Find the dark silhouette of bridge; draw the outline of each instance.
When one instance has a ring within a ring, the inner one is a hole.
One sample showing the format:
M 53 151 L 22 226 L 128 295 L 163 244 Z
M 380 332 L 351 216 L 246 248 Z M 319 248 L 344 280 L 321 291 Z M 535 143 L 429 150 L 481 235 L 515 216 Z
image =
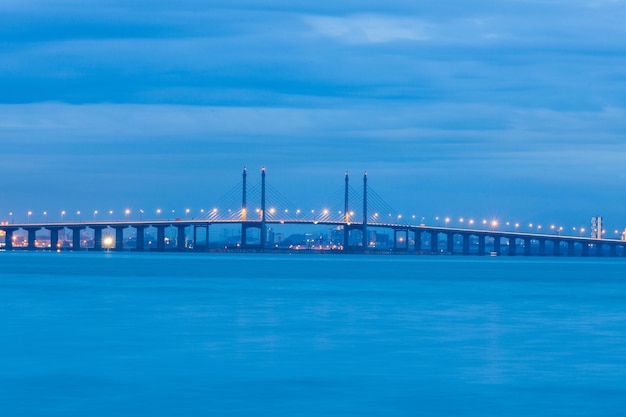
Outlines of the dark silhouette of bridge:
M 266 183 L 266 169 L 261 170 L 261 183 L 248 188 L 247 172 L 244 167 L 241 184 L 226 194 L 226 200 L 236 198 L 240 191 L 240 204 L 229 203 L 223 211 L 215 207 L 201 218 L 164 220 L 52 222 L 0 225 L 0 230 L 5 234 L 3 250 L 104 250 L 167 251 L 210 250 L 209 233 L 211 226 L 232 225 L 240 227 L 241 233 L 238 243 L 219 249 L 247 251 L 292 250 L 294 247 L 279 247 L 268 240 L 268 228 L 277 225 L 314 225 L 331 226 L 342 234 L 342 241 L 331 249 L 346 253 L 373 253 L 381 251 L 371 238 L 373 230 L 385 230 L 393 232 L 393 242 L 383 251 L 397 253 L 532 256 L 626 256 L 626 241 L 622 240 L 548 234 L 419 225 L 404 223 L 401 216 L 381 215 L 390 210 L 382 198 L 369 187 L 367 173 L 363 175 L 361 191 L 351 188 L 349 174 L 345 173 L 343 195 L 338 198 L 337 206 L 319 211 L 303 212 Z M 124 232 L 133 229 L 137 237 L 131 248 Z M 166 236 L 166 230 L 176 230 L 176 237 L 171 239 Z M 251 196 L 260 202 L 259 206 L 249 206 Z M 25 234 L 26 238 L 21 242 L 16 242 L 17 234 Z M 273 203 L 268 205 L 268 191 L 275 197 Z M 148 238 L 147 230 L 157 234 Z M 358 203 L 353 207 L 350 203 L 356 199 Z M 89 231 L 91 238 L 83 237 Z M 67 238 L 68 232 L 72 235 L 71 240 Z

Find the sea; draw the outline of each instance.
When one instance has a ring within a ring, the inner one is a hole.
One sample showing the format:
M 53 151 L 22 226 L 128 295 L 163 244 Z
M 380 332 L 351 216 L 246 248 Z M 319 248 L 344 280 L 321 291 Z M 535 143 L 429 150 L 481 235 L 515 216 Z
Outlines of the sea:
M 303 254 L 93 253 L 0 252 L 0 416 L 30 416 L 428 416 L 626 416 L 626 260 L 610 258 L 497 257 Z

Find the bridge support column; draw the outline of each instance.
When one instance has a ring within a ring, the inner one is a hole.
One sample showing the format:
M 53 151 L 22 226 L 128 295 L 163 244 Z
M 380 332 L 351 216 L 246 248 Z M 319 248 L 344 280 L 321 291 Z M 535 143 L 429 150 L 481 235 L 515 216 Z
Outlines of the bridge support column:
M 415 230 L 414 233 L 414 251 L 416 252 L 420 252 L 422 249 L 421 235 L 421 231 L 417 230 Z
M 546 239 L 539 239 L 539 250 L 538 254 L 541 256 L 546 256 L 547 252 L 546 251 Z
M 103 249 L 102 231 L 107 227 L 105 226 L 91 226 L 91 227 L 94 231 L 94 248 L 92 248 L 96 251 L 102 251 Z
M 72 250 L 75 251 L 80 251 L 81 247 L 81 235 L 82 227 L 69 227 L 69 228 L 72 232 Z
M 135 250 L 138 251 L 144 251 L 145 249 L 145 229 L 149 226 L 145 225 L 135 225 L 136 235 L 136 246 Z
M 393 247 L 394 251 L 397 250 L 408 250 L 408 243 L 409 237 L 408 230 L 404 229 L 394 229 L 394 243 Z M 400 239 L 402 240 L 402 244 L 400 247 L 398 244 L 398 240 Z
M 163 225 L 156 225 L 155 227 L 157 230 L 157 251 L 164 251 L 165 249 L 165 230 L 167 226 Z
M 531 256 L 532 252 L 532 239 L 530 238 L 524 238 L 524 255 L 527 256 Z
M 560 240 L 553 240 L 553 256 L 560 256 L 561 254 L 561 244 Z
M 177 250 L 180 251 L 184 251 L 186 246 L 185 245 L 186 237 L 185 233 L 186 225 L 178 225 L 176 226 L 177 230 Z
M 265 169 L 263 166 L 262 171 L 262 176 L 261 199 L 261 222 L 260 241 L 261 251 L 264 251 L 267 241 L 266 213 L 266 176 Z M 178 249 L 181 250 L 180 242 L 179 244 Z
M 363 250 L 367 250 L 369 246 L 369 240 L 367 226 L 368 221 L 367 214 L 367 207 L 368 209 L 367 201 L 368 203 L 367 196 L 367 172 L 365 172 L 363 179 L 363 223 L 362 227 L 363 233 Z
M 35 244 L 36 242 L 36 233 L 38 229 L 39 228 L 26 228 L 26 229 L 28 233 L 28 244 L 27 249 L 30 250 L 35 250 L 36 248 Z
M 46 228 L 50 231 L 50 250 L 54 251 L 58 250 L 59 246 L 59 231 L 63 228 L 59 227 L 50 227 L 50 226 Z
M 13 228 L 7 227 L 2 229 L 0 229 L 5 231 L 5 250 L 9 251 L 13 249 L 13 234 L 17 229 L 18 228 Z
M 595 256 L 598 257 L 602 257 L 603 255 L 603 243 L 598 242 L 597 244 L 596 242 L 596 247 Z
M 434 231 L 430 231 L 430 239 L 431 253 L 439 253 L 438 233 L 439 232 Z
M 584 257 L 588 257 L 589 255 L 589 243 L 588 243 L 584 241 L 582 242 L 581 243 L 581 256 Z
M 452 233 L 446 233 L 446 241 L 447 251 L 450 255 L 454 254 L 454 234 Z
M 59 243 L 59 230 L 61 230 L 57 227 L 47 227 L 50 231 L 50 250 L 57 250 Z
M 247 239 L 245 223 L 247 219 L 247 174 L 245 166 L 243 170 L 242 191 L 242 199 L 241 218 L 242 222 L 241 227 L 241 247 L 244 248 L 247 246 Z M 207 237 L 208 235 L 208 225 L 207 227 Z M 207 248 L 208 246 L 208 236 L 207 238 Z
M 570 258 L 571 257 L 575 256 L 575 242 L 573 241 L 568 241 L 567 244 L 567 254 Z
M 481 255 L 485 255 L 486 253 L 486 242 L 485 244 L 486 236 L 484 235 L 479 235 L 478 238 L 478 254 Z
M 508 240 L 509 245 L 508 246 L 509 250 L 508 251 L 508 255 L 511 256 L 516 256 L 517 252 L 516 242 L 516 238 L 514 237 L 509 237 Z
M 493 251 L 498 255 L 502 254 L 501 253 L 501 239 L 498 235 L 497 237 L 494 237 L 494 244 Z
M 115 230 L 115 251 L 123 251 L 124 247 L 123 245 L 124 243 L 124 238 L 123 233 L 126 226 L 116 226 L 112 228 L 116 229 Z
M 461 235 L 462 241 L 462 247 L 463 247 L 462 251 L 463 255 L 469 255 L 470 253 L 470 240 L 471 236 L 469 234 L 465 234 L 465 233 Z

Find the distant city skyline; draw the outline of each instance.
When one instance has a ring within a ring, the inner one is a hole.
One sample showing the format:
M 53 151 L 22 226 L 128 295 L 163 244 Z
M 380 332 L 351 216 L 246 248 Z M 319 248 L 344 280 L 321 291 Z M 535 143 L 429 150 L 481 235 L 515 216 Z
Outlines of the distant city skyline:
M 249 167 L 251 184 L 266 165 L 269 183 L 295 204 L 306 208 L 323 207 L 342 185 L 344 170 L 349 170 L 355 189 L 363 172 L 368 170 L 371 187 L 399 212 L 434 222 L 434 218 L 468 218 L 587 228 L 592 216 L 602 215 L 610 232 L 625 228 L 626 87 L 622 70 L 626 65 L 626 9 L 623 1 L 514 2 L 391 2 L 383 5 L 373 1 L 300 4 L 285 1 L 255 2 L 196 1 L 133 3 L 111 0 L 87 4 L 75 0 L 49 1 L 4 1 L 0 7 L 0 146 L 3 174 L 0 184 L 0 220 L 69 216 L 120 215 L 154 214 L 156 210 L 192 215 L 208 209 L 237 183 L 243 166 Z

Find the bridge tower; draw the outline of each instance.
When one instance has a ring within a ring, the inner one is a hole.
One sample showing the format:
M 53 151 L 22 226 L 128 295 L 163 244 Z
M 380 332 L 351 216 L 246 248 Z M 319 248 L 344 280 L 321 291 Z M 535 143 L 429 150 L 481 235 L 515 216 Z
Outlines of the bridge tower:
M 246 248 L 247 242 L 247 232 L 246 234 L 247 228 L 245 222 L 247 219 L 247 172 L 244 166 L 242 176 L 242 197 L 241 218 L 242 222 L 241 235 L 241 246 Z
M 368 233 L 367 228 L 367 172 L 364 172 L 363 183 L 363 224 L 362 229 L 363 237 L 362 235 L 363 249 L 366 250 L 369 245 Z
M 602 239 L 602 232 L 603 224 L 602 226 L 603 219 L 601 216 L 591 217 L 591 238 L 596 239 Z
M 345 182 L 344 205 L 344 225 L 343 229 L 344 233 L 344 239 L 343 244 L 346 249 L 349 244 L 349 232 L 348 223 L 350 222 L 349 215 L 350 217 L 349 210 L 349 179 L 348 170 L 345 173 Z
M 266 221 L 266 183 L 265 178 L 266 174 L 265 171 L 265 167 L 262 167 L 262 177 L 261 200 L 261 227 L 260 225 L 261 230 L 260 241 L 261 249 L 265 248 L 267 238 Z
M 255 248 L 262 249 L 265 247 L 267 239 L 266 232 L 266 192 L 265 171 L 265 167 L 262 168 L 261 206 L 260 216 L 261 215 L 260 220 L 248 220 L 247 215 L 247 172 L 245 166 L 242 175 L 243 186 L 242 189 L 241 239 L 241 248 Z M 249 244 L 247 240 L 247 232 L 249 228 L 260 229 L 260 235 L 259 244 Z

